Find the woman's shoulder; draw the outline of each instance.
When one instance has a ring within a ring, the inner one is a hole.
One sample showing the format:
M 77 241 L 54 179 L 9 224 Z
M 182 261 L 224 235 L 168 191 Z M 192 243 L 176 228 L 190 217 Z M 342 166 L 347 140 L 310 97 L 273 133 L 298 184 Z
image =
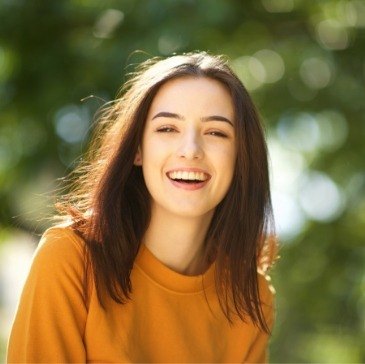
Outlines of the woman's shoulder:
M 58 267 L 71 267 L 83 269 L 85 258 L 85 244 L 82 238 L 69 226 L 60 226 L 62 225 L 52 227 L 45 231 L 41 238 L 35 253 L 34 260 L 37 265 L 46 266 L 55 269 Z

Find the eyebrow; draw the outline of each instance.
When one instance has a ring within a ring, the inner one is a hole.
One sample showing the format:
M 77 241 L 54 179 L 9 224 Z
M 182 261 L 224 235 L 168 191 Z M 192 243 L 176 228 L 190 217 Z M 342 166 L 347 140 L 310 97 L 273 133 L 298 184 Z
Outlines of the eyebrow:
M 177 119 L 180 120 L 184 120 L 186 119 L 182 116 L 178 114 L 169 112 L 162 111 L 153 116 L 152 119 L 153 120 L 160 117 L 171 118 Z M 203 117 L 202 116 L 201 121 L 205 122 L 212 121 L 220 121 L 229 123 L 232 127 L 233 125 L 233 123 L 227 118 L 223 116 L 217 115 L 210 115 L 212 116 Z

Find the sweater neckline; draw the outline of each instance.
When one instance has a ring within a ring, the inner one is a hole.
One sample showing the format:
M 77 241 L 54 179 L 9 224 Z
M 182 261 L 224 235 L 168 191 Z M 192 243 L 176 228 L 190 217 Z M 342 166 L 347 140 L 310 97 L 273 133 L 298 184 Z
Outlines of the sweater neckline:
M 184 275 L 175 271 L 168 267 L 155 257 L 151 251 L 142 243 L 135 261 L 136 267 L 146 276 L 156 284 L 168 290 L 178 293 L 198 293 L 203 291 L 214 284 L 215 268 L 215 263 L 211 264 L 205 273 L 193 276 Z

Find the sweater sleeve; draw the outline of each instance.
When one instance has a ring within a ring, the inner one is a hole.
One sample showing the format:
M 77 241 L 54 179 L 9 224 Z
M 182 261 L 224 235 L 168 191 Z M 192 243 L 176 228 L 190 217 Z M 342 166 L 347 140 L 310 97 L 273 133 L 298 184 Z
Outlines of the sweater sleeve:
M 30 362 L 86 362 L 86 356 L 83 341 L 84 332 L 87 315 L 87 309 L 84 298 L 84 262 L 81 240 L 71 230 L 64 228 L 51 228 L 44 234 L 36 251 L 31 268 L 22 293 L 13 325 L 8 346 L 7 359 L 8 363 L 19 362 L 25 363 Z
M 259 274 L 259 280 L 260 296 L 262 309 L 268 328 L 272 331 L 274 320 L 275 313 L 274 298 L 275 293 L 274 289 L 269 282 L 269 277 L 264 275 Z M 246 363 L 268 363 L 269 359 L 268 346 L 270 335 L 261 330 L 257 327 L 257 334 L 251 346 L 248 356 L 245 360 Z

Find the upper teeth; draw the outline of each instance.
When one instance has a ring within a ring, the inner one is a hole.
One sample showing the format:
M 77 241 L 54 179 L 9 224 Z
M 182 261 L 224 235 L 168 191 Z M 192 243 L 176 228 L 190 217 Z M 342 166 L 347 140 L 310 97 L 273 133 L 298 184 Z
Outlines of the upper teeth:
M 192 180 L 198 180 L 203 181 L 207 179 L 207 178 L 206 174 L 202 172 L 174 171 L 173 172 L 169 172 L 168 175 L 171 179 L 175 179 Z

